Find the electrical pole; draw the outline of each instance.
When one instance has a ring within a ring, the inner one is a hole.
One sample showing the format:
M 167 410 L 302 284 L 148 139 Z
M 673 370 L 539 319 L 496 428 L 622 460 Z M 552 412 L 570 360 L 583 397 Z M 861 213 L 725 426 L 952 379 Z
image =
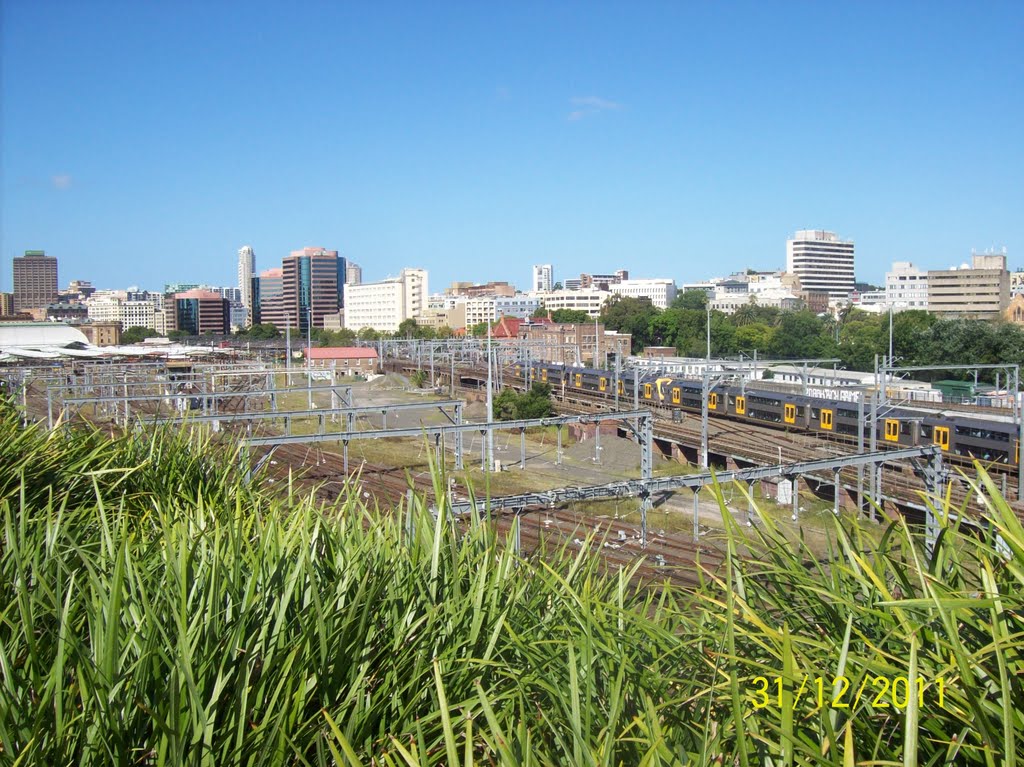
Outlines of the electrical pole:
M 487 333 L 487 390 L 486 395 L 487 419 L 488 425 L 494 421 L 493 403 L 492 368 L 491 329 L 490 323 L 488 323 Z M 488 472 L 493 471 L 494 465 L 493 429 L 488 428 L 487 433 L 487 441 L 486 445 L 487 452 Z
M 708 362 L 710 362 L 711 354 L 711 346 L 710 323 L 710 304 L 709 301 L 706 307 L 707 311 L 706 333 L 707 335 L 707 353 L 706 358 Z
M 308 409 L 311 410 L 313 409 L 311 378 L 311 344 L 312 320 L 312 308 L 311 305 L 307 307 L 307 347 L 306 354 Z

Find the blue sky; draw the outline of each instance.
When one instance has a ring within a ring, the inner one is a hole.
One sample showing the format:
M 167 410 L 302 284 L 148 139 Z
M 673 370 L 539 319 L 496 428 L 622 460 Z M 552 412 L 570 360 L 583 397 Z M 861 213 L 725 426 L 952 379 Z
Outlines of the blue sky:
M 941 269 L 968 259 L 972 248 L 1007 247 L 1011 269 L 1024 262 L 1024 2 L 500 3 L 182 2 L 4 0 L 2 7 L 0 288 L 10 290 L 10 257 L 41 248 L 60 258 L 60 283 L 87 278 L 100 287 L 161 287 L 170 280 L 234 284 L 237 248 L 251 243 L 260 269 L 277 264 L 290 250 L 313 244 L 333 248 L 361 265 L 368 282 L 413 265 L 428 268 L 434 292 L 455 280 L 508 280 L 527 288 L 532 263 L 553 263 L 556 279 L 626 267 L 634 275 L 692 281 L 741 269 L 783 267 L 786 238 L 799 228 L 826 228 L 856 242 L 857 278 L 879 283 L 893 259 Z

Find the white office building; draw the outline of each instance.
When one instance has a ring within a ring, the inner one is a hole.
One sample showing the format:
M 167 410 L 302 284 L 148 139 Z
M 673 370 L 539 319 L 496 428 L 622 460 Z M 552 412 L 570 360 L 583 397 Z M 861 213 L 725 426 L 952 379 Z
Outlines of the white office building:
M 87 316 L 91 322 L 116 322 L 121 320 L 121 304 L 124 299 L 114 291 L 98 291 L 85 301 L 87 308 Z
M 584 311 L 592 317 L 598 317 L 605 303 L 611 295 L 609 291 L 589 289 L 581 289 L 579 290 L 565 290 L 553 291 L 539 296 L 545 309 L 552 311 L 560 309 L 570 309 Z
M 661 278 L 653 279 L 627 279 L 609 286 L 609 291 L 614 295 L 635 298 L 649 298 L 655 307 L 666 310 L 676 297 L 677 290 L 674 280 Z
M 796 232 L 794 237 L 787 241 L 787 272 L 798 276 L 803 290 L 828 292 L 830 299 L 846 299 L 854 289 L 854 241 L 840 240 L 835 233 L 822 230 L 802 230 Z
M 896 311 L 907 309 L 928 310 L 928 275 L 927 271 L 916 268 L 911 262 L 893 262 L 892 270 L 886 273 L 884 303 Z
M 553 286 L 553 268 L 549 263 L 544 265 L 534 265 L 532 272 L 532 286 L 531 290 L 534 292 L 548 292 L 552 290 Z
M 396 332 L 402 321 L 419 317 L 426 310 L 428 299 L 428 275 L 425 269 L 403 269 L 399 276 L 374 283 L 352 284 L 346 285 L 344 327 L 356 331 L 366 327 L 385 332 Z
M 156 307 L 152 301 L 146 300 L 131 300 L 122 302 L 120 309 L 122 328 L 127 329 L 133 327 L 156 329 Z
M 496 314 L 499 318 L 503 316 L 523 318 L 529 318 L 542 304 L 541 298 L 535 295 L 518 293 L 513 296 L 498 296 L 494 298 Z
M 248 317 L 252 317 L 252 294 L 251 281 L 254 274 L 254 249 L 247 245 L 238 250 L 238 265 L 237 269 L 239 301 L 247 312 L 246 324 L 248 324 Z

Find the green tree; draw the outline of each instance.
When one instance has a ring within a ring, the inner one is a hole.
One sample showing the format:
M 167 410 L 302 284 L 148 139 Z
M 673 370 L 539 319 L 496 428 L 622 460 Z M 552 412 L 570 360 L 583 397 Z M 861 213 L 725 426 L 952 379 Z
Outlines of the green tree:
M 253 340 L 266 340 L 279 338 L 281 334 L 277 327 L 273 324 L 268 323 L 266 324 L 254 324 L 248 329 L 246 335 Z
M 353 330 L 344 328 L 336 329 L 331 329 L 315 328 L 312 333 L 312 337 L 313 343 L 317 346 L 341 347 L 354 345 L 357 340 L 357 335 Z
M 121 343 L 127 345 L 139 343 L 145 339 L 160 336 L 154 329 L 137 326 L 130 327 L 121 334 Z
M 548 309 L 543 306 L 536 308 L 531 315 L 531 318 L 544 318 L 548 317 L 549 313 Z
M 801 311 L 785 312 L 781 315 L 778 327 L 773 337 L 769 351 L 772 356 L 783 358 L 826 358 L 834 356 L 835 345 L 828 333 L 826 326 L 823 320 L 810 311 Z
M 358 330 L 357 337 L 359 341 L 373 341 L 380 340 L 381 336 L 380 332 L 371 327 L 364 327 Z
M 631 334 L 633 350 L 637 352 L 654 343 L 652 323 L 662 312 L 646 297 L 633 297 L 613 296 L 604 306 L 601 313 L 601 319 L 607 329 Z
M 553 414 L 553 406 L 550 398 L 551 388 L 549 384 L 535 382 L 527 392 L 519 393 L 511 388 L 506 388 L 495 397 L 493 403 L 494 415 L 497 420 L 507 420 L 544 418 Z
M 407 318 L 400 323 L 397 330 L 396 335 L 397 338 L 420 338 L 420 328 L 418 322 L 413 318 Z
M 736 328 L 735 339 L 737 350 L 749 353 L 756 349 L 763 354 L 771 347 L 775 329 L 765 324 L 756 322 L 742 325 Z
M 582 310 L 566 309 L 559 309 L 554 311 L 551 315 L 553 322 L 560 323 L 571 323 L 580 324 L 593 322 L 594 320 L 588 313 Z
M 708 304 L 708 293 L 700 289 L 686 290 L 676 296 L 672 303 L 672 308 L 705 311 Z
M 737 328 L 748 324 L 759 323 L 773 328 L 779 321 L 781 310 L 776 307 L 759 306 L 752 295 L 751 302 L 738 308 L 731 317 L 732 322 Z
M 924 355 L 925 336 L 938 319 L 935 315 L 923 310 L 907 310 L 893 314 L 893 346 L 894 354 L 902 359 L 901 364 L 908 366 L 931 364 Z

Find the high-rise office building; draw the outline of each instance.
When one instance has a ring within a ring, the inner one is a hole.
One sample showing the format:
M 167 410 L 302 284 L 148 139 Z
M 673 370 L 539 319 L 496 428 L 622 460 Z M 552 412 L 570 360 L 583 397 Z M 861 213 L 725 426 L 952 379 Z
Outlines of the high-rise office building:
M 283 271 L 280 267 L 262 271 L 258 277 L 253 278 L 252 298 L 253 302 L 253 323 L 272 324 L 284 331 L 285 321 L 282 303 Z
M 305 334 L 311 319 L 313 328 L 324 328 L 324 317 L 329 314 L 336 314 L 344 304 L 345 259 L 339 257 L 337 251 L 309 247 L 293 252 L 283 260 L 282 309 L 287 321 Z
M 184 331 L 190 335 L 200 335 L 206 333 L 224 334 L 230 331 L 230 302 L 217 292 L 196 289 L 166 296 L 165 303 L 167 316 L 168 330 Z
M 552 290 L 553 284 L 553 269 L 551 264 L 533 265 L 532 288 L 532 292 L 548 292 Z
M 798 275 L 803 290 L 828 292 L 830 299 L 847 298 L 854 289 L 854 241 L 840 240 L 836 233 L 820 230 L 802 230 L 796 232 L 794 237 L 787 241 L 787 272 Z
M 25 256 L 13 258 L 13 278 L 14 308 L 15 312 L 48 306 L 58 300 L 58 263 L 56 257 L 46 256 L 44 250 L 25 251 Z
M 247 245 L 238 250 L 238 266 L 237 270 L 238 284 L 241 302 L 249 313 L 251 319 L 253 307 L 251 290 L 252 280 L 254 273 L 254 249 Z
M 348 261 L 346 267 L 346 274 L 345 285 L 358 285 L 362 283 L 362 270 L 360 266 L 354 262 Z

